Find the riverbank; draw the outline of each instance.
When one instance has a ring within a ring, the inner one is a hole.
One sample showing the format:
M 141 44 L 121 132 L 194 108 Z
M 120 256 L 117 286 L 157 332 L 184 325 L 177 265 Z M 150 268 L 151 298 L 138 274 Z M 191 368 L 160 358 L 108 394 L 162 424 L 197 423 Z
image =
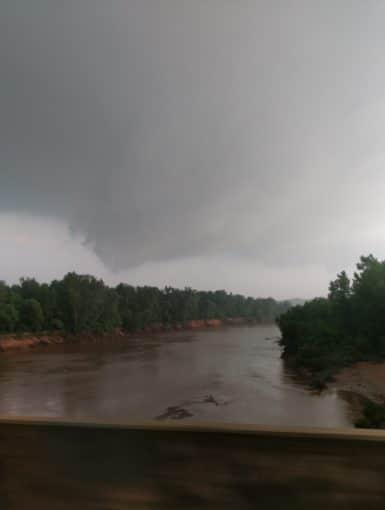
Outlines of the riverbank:
M 158 334 L 168 334 L 182 331 L 197 330 L 201 330 L 231 326 L 237 326 L 257 323 L 247 319 L 238 317 L 222 320 L 218 319 L 198 320 L 191 320 L 184 323 L 172 325 L 156 324 L 147 327 L 142 330 L 133 332 L 126 332 L 121 330 L 117 330 L 107 333 L 85 333 L 74 335 L 63 333 L 53 333 L 49 332 L 39 333 L 19 333 L 4 335 L 0 335 L 0 352 L 10 352 L 27 351 L 35 348 L 68 343 L 91 343 L 109 341 L 142 337 Z
M 326 390 L 335 390 L 338 394 L 349 405 L 351 421 L 358 427 L 371 428 L 385 428 L 385 362 L 367 361 L 356 362 L 346 367 L 331 366 L 322 370 L 312 370 L 297 363 L 295 357 L 283 353 L 282 358 L 298 379 L 312 390 L 321 393 Z
M 375 362 L 359 362 L 351 366 L 343 369 L 334 376 L 334 386 L 340 391 L 352 392 L 378 403 L 383 403 L 385 399 L 385 362 L 373 363 Z
M 334 389 L 338 394 L 342 398 L 348 403 L 352 421 L 357 427 L 370 428 L 385 428 L 385 362 L 372 362 L 364 361 L 355 363 L 350 366 L 337 370 L 332 370 L 326 374 L 313 373 L 307 370 L 299 370 L 300 377 L 304 378 L 312 388 L 321 391 L 328 389 Z
M 359 362 L 349 367 L 347 367 L 337 373 L 334 378 L 333 385 L 338 392 L 340 396 L 348 402 L 351 412 L 352 419 L 356 426 L 366 428 L 385 428 L 385 362 Z

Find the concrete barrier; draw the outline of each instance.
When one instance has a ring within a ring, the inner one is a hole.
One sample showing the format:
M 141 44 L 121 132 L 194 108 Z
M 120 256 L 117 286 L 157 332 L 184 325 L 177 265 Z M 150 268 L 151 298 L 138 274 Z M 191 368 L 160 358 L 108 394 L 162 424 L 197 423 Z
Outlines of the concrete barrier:
M 273 509 L 385 509 L 385 433 L 380 431 L 349 430 L 289 429 L 208 424 L 188 425 L 165 423 L 135 423 L 65 422 L 56 419 L 0 419 L 0 510 L 37 509 L 41 510 L 88 509 L 124 510 L 129 509 Z

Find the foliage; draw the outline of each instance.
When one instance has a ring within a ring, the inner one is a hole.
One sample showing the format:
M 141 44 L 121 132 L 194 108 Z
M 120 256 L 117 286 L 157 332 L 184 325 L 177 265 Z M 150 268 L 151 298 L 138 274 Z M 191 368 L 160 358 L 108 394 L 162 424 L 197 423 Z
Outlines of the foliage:
M 306 367 L 318 373 L 335 370 L 358 360 L 385 359 L 385 261 L 379 261 L 370 255 L 360 258 L 352 283 L 344 271 L 337 275 L 337 279 L 330 283 L 328 297 L 315 299 L 300 306 L 295 306 L 279 317 L 277 321 L 282 333 L 281 343 L 284 348 L 284 355 L 292 359 L 297 365 Z
M 3 303 L 5 304 L 0 304 L 0 331 L 6 331 L 13 332 L 18 322 L 18 313 L 16 309 L 12 304 L 8 303 Z
M 270 298 L 259 299 L 228 293 L 223 290 L 211 291 L 198 291 L 187 287 L 183 290 L 170 287 L 162 289 L 149 286 L 136 287 L 122 283 L 112 289 L 101 280 L 89 275 L 79 275 L 73 272 L 65 275 L 63 279 L 41 284 L 32 278 L 22 278 L 18 285 L 8 286 L 0 280 L 0 333 L 48 330 L 60 330 L 73 334 L 85 332 L 106 332 L 121 328 L 127 331 L 136 331 L 159 324 L 174 326 L 191 320 L 222 319 L 238 317 L 259 322 L 272 322 L 290 307 L 290 302 L 278 302 Z
M 366 400 L 363 406 L 362 413 L 362 417 L 356 421 L 355 426 L 359 428 L 384 428 L 385 422 L 385 410 L 384 406 L 376 403 L 370 400 Z
M 39 302 L 35 299 L 31 298 L 32 299 L 26 299 L 21 303 L 20 312 L 20 324 L 23 329 L 29 331 L 40 331 L 44 323 L 44 316 L 42 308 Z

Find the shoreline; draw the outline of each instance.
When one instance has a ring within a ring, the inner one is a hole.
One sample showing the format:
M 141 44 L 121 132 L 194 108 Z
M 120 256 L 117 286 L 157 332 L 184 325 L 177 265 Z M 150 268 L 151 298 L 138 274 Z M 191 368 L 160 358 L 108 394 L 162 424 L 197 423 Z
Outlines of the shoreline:
M 366 361 L 356 363 L 339 371 L 334 377 L 332 384 L 330 386 L 336 390 L 340 397 L 346 401 L 350 409 L 351 415 L 356 427 L 385 429 L 385 362 L 370 362 Z
M 333 390 L 348 404 L 351 418 L 355 426 L 369 428 L 385 428 L 385 361 L 361 361 L 353 363 L 352 365 L 341 368 L 332 369 L 322 372 L 315 372 L 305 367 L 297 366 L 293 357 L 283 354 L 282 358 L 289 366 L 302 383 L 307 385 L 311 390 L 316 391 L 320 394 L 326 390 Z M 361 425 L 365 421 L 366 425 Z
M 352 392 L 360 395 L 377 403 L 383 403 L 385 399 L 385 362 L 372 362 L 364 361 L 362 362 L 358 362 L 349 367 L 344 368 L 335 374 L 333 384 L 338 391 L 343 391 Z
M 326 385 L 326 389 L 333 389 L 348 405 L 351 418 L 355 426 L 361 428 L 370 428 L 385 429 L 385 362 L 361 361 L 337 371 Z
M 67 333 L 53 332 L 29 333 L 17 333 L 2 335 L 0 337 L 0 355 L 3 353 L 13 353 L 30 351 L 40 347 L 45 348 L 56 345 L 73 344 L 100 343 L 107 340 L 110 341 L 147 337 L 155 335 L 169 334 L 173 334 L 184 331 L 190 331 L 209 330 L 223 328 L 231 326 L 265 325 L 267 323 L 261 323 L 248 319 L 237 317 L 224 320 L 217 319 L 199 320 L 192 320 L 173 325 L 156 324 L 137 331 L 129 332 L 118 330 L 106 333 L 81 333 L 76 335 Z

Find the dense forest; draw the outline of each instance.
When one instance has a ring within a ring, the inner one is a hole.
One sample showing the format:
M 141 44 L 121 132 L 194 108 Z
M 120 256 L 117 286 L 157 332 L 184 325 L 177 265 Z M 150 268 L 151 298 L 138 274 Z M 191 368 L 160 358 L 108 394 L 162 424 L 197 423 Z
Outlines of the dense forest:
M 127 331 L 138 331 L 155 324 L 170 325 L 182 324 L 187 321 L 194 320 L 222 319 L 239 317 L 259 322 L 271 322 L 290 307 L 290 302 L 278 302 L 271 298 L 259 299 L 228 293 L 222 290 L 212 291 L 198 291 L 188 288 L 182 290 L 169 287 L 162 289 L 148 286 L 136 287 L 122 283 L 112 288 L 93 276 L 68 273 L 63 279 L 41 284 L 34 279 L 22 278 L 19 284 L 10 286 L 0 281 L 0 333 L 52 331 L 62 331 L 72 334 L 88 332 L 106 332 L 121 329 Z
M 339 368 L 357 361 L 385 359 L 385 261 L 379 261 L 372 255 L 361 257 L 351 281 L 343 270 L 336 279 L 330 283 L 328 297 L 315 299 L 306 303 L 302 306 L 295 306 L 277 319 L 282 335 L 281 342 L 284 348 L 284 356 L 290 358 L 299 366 L 303 366 L 326 376 Z

